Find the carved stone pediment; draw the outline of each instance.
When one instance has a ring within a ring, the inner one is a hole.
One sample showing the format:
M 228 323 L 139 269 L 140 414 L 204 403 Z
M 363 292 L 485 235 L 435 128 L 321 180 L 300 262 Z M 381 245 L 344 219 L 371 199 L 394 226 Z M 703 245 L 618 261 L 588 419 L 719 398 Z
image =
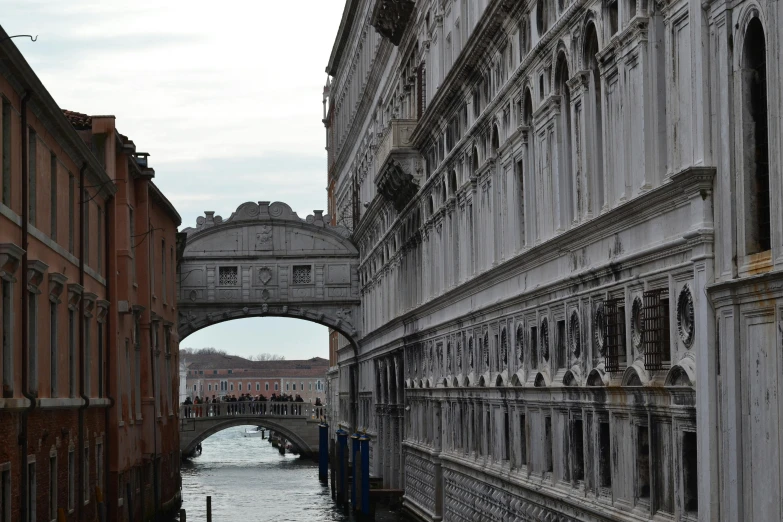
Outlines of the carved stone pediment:
M 52 302 L 57 303 L 61 303 L 60 298 L 65 288 L 66 283 L 68 278 L 63 274 L 54 272 L 49 274 L 49 297 Z
M 14 276 L 21 261 L 24 251 L 23 249 L 12 243 L 4 243 L 0 245 L 0 278 L 10 281 L 14 281 L 15 280 Z
M 45 274 L 48 269 L 48 265 L 39 260 L 29 260 L 27 266 L 27 285 L 29 291 L 37 294 L 41 293 L 39 286 L 43 282 Z

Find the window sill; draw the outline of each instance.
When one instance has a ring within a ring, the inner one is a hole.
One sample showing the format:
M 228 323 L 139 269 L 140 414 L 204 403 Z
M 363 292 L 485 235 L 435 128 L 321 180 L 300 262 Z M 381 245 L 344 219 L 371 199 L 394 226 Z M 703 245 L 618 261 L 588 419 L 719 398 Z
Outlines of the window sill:
M 739 271 L 739 276 L 753 276 L 763 274 L 771 271 L 773 267 L 771 250 L 767 250 L 759 253 L 744 256 L 742 265 Z

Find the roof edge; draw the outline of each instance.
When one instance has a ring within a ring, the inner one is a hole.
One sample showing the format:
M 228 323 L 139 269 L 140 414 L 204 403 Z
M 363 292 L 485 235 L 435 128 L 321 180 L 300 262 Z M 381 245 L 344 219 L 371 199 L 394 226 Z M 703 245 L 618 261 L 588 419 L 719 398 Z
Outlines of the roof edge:
M 339 66 L 341 58 L 349 36 L 358 8 L 359 0 L 346 0 L 346 4 L 342 16 L 341 21 L 325 72 L 330 75 L 334 76 Z

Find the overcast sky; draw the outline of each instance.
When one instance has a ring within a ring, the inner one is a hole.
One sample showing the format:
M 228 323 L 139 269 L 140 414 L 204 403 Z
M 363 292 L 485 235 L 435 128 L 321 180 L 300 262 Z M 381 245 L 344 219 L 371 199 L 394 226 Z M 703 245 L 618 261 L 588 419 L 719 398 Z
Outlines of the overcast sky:
M 135 142 L 139 151 L 149 152 L 157 183 L 183 217 L 183 227 L 195 225 L 196 217 L 210 209 L 227 218 L 243 201 L 285 201 L 303 218 L 316 209 L 326 209 L 326 163 L 322 92 L 326 79 L 325 69 L 340 20 L 345 0 L 264 0 L 221 2 L 198 0 L 1 0 L 0 22 L 7 33 L 39 35 L 36 43 L 21 38 L 14 41 L 60 107 L 93 115 L 110 114 L 117 117 L 117 129 Z M 305 321 L 267 318 L 236 320 L 210 327 L 185 338 L 182 347 L 213 346 L 241 356 L 264 352 L 281 353 L 289 359 L 328 356 L 327 328 Z

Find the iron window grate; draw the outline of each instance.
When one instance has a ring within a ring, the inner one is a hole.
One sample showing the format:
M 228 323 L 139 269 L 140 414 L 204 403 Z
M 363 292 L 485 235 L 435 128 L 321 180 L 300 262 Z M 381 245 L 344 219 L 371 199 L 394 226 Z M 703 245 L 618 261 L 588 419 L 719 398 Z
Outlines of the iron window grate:
M 624 363 L 626 346 L 625 335 L 624 300 L 621 298 L 607 300 L 604 305 L 606 317 L 604 336 L 605 350 L 605 371 L 610 372 L 617 372 L 621 370 L 621 363 Z
M 645 291 L 643 297 L 643 319 L 642 344 L 644 352 L 644 358 L 645 368 L 651 371 L 664 369 L 664 362 L 668 361 L 670 348 L 669 301 L 665 297 L 664 289 Z

